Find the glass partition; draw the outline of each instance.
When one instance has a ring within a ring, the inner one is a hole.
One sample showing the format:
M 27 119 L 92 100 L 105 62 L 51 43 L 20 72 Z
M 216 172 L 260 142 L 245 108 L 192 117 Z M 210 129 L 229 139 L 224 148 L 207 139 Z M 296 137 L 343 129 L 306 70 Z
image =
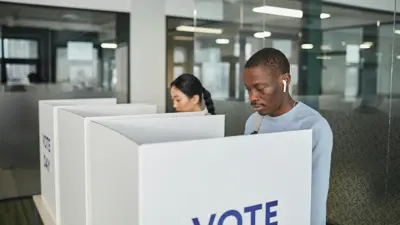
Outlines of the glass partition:
M 395 12 L 392 25 L 388 24 L 384 32 L 392 35 L 392 39 L 387 38 L 385 53 L 391 55 L 390 60 L 387 58 L 385 65 L 389 65 L 384 67 L 385 71 L 384 76 L 385 74 L 385 83 L 382 82 L 382 86 L 386 85 L 388 88 L 387 94 L 390 101 L 387 103 L 389 110 L 388 141 L 386 150 L 387 152 L 387 157 L 385 187 L 386 207 L 391 209 L 386 212 L 387 217 L 392 219 L 392 223 L 400 223 L 400 145 L 400 68 L 399 64 L 400 60 L 400 30 L 399 15 Z M 398 12 L 400 8 L 400 0 L 393 0 L 393 8 Z M 390 49 L 388 46 L 390 40 L 392 43 Z
M 400 124 L 397 120 L 400 108 L 397 102 L 400 82 L 397 62 L 400 58 L 399 27 L 393 12 L 355 6 L 334 4 L 323 1 L 263 0 L 227 1 L 195 0 L 194 19 L 168 18 L 168 48 L 172 49 L 177 46 L 184 49 L 187 60 L 173 74 L 170 64 L 168 68 L 169 82 L 183 71 L 193 73 L 200 78 L 203 84 L 211 93 L 215 102 L 217 113 L 226 114 L 226 136 L 243 134 L 245 121 L 252 112 L 247 100 L 248 96 L 243 86 L 242 73 L 245 62 L 254 53 L 264 47 L 273 47 L 283 51 L 290 61 L 292 81 L 289 90 L 294 98 L 307 104 L 321 113 L 329 122 L 334 134 L 334 145 L 332 154 L 330 192 L 327 206 L 329 223 L 338 225 L 359 224 L 400 224 L 400 145 L 399 136 Z M 393 5 L 392 9 L 397 9 L 400 0 L 393 0 L 385 3 Z M 168 59 L 179 58 L 168 53 Z M 213 20 L 207 19 L 211 12 Z
M 0 136 L 0 200 L 40 193 L 38 116 L 38 100 L 49 99 L 95 98 L 104 97 L 118 97 L 118 102 L 128 102 L 128 63 L 120 63 L 128 58 L 129 38 L 129 13 L 104 12 L 64 8 L 48 7 L 0 2 L 0 128 L 3 132 Z

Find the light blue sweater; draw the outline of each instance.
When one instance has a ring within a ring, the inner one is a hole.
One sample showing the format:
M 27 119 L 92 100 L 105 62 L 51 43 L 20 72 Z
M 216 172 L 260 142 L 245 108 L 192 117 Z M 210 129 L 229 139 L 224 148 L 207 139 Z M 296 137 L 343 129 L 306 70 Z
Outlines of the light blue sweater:
M 268 133 L 299 130 L 308 129 L 312 129 L 312 177 L 311 210 L 311 225 L 326 225 L 326 207 L 329 184 L 331 161 L 331 156 L 333 144 L 333 135 L 330 127 L 327 121 L 316 111 L 310 107 L 298 101 L 298 104 L 290 111 L 278 117 L 273 117 L 265 116 L 262 120 L 260 128 L 258 133 Z M 256 118 L 261 116 L 257 113 L 252 114 L 246 122 L 245 135 L 251 134 L 256 128 Z

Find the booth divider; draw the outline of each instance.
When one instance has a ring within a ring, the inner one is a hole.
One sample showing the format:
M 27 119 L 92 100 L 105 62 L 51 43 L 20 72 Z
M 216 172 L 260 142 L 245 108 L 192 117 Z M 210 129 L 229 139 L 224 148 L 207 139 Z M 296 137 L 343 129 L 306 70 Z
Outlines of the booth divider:
M 143 225 L 161 224 L 166 225 L 209 225 L 276 224 L 284 225 L 303 224 L 310 224 L 311 186 L 312 134 L 311 130 L 223 138 L 224 116 L 202 116 L 200 117 L 180 117 L 90 121 L 88 131 L 88 146 L 90 158 L 88 182 L 89 186 L 88 225 L 130 224 Z
M 45 206 L 48 210 L 50 215 L 55 223 L 59 215 L 59 211 L 57 197 L 59 188 L 58 185 L 57 167 L 58 155 L 58 113 L 57 109 L 74 105 L 96 105 L 100 104 L 105 105 L 116 105 L 118 101 L 114 98 L 98 98 L 94 99 L 74 99 L 52 100 L 43 100 L 39 101 L 39 129 L 40 151 L 40 164 L 41 186 L 41 197 Z

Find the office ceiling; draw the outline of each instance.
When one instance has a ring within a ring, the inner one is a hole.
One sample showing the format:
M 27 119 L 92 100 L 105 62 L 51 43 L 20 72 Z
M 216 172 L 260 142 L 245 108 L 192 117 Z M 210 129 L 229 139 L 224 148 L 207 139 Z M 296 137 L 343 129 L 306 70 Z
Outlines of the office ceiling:
M 61 29 L 76 29 L 85 31 L 96 31 L 101 32 L 115 30 L 116 13 L 111 13 L 94 11 L 30 6 L 5 3 L 0 3 L 0 24 L 9 25 L 21 25 L 47 27 Z M 290 35 L 297 35 L 302 27 L 302 19 L 262 14 L 253 12 L 252 9 L 259 6 L 266 5 L 295 9 L 301 9 L 303 3 L 299 0 L 224 0 L 224 22 L 212 21 L 197 21 L 197 25 L 224 29 L 224 33 L 228 33 L 236 34 L 238 30 L 252 32 L 267 30 L 276 33 L 280 33 Z M 355 27 L 370 24 L 376 24 L 378 20 L 382 24 L 390 22 L 394 19 L 390 13 L 381 13 L 368 10 L 358 10 L 353 8 L 337 7 L 326 3 L 323 7 L 322 12 L 331 14 L 330 18 L 321 20 L 321 25 L 323 29 L 327 29 L 349 27 Z M 169 31 L 182 24 L 193 25 L 193 19 L 181 20 L 169 20 L 168 27 Z
M 232 36 L 237 35 L 239 31 L 242 33 L 248 32 L 251 36 L 254 32 L 265 31 L 269 31 L 275 34 L 291 36 L 296 39 L 303 26 L 302 19 L 256 13 L 252 11 L 253 8 L 265 5 L 264 2 L 271 6 L 301 10 L 302 2 L 298 0 L 249 0 L 234 2 L 237 0 L 224 0 L 224 21 L 212 21 L 196 20 L 197 26 L 223 29 L 224 36 Z M 369 10 L 362 10 L 358 9 L 334 6 L 330 4 L 324 4 L 322 10 L 323 13 L 329 13 L 332 17 L 321 20 L 321 27 L 326 30 L 335 29 L 342 29 L 344 33 L 350 30 L 344 28 L 360 28 L 365 25 L 388 24 L 393 23 L 393 16 L 389 13 L 382 13 Z M 168 29 L 171 35 L 181 34 L 186 35 L 182 32 L 174 32 L 174 28 L 180 25 L 194 25 L 193 19 L 168 19 Z M 200 36 L 208 36 L 205 34 L 197 34 Z
M 100 25 L 115 20 L 115 13 L 99 12 L 97 11 L 79 10 L 72 9 L 54 8 L 38 6 L 24 5 L 20 5 L 5 3 L 1 3 L 0 12 L 0 19 L 5 20 L 16 20 L 20 19 L 45 21 L 62 22 L 87 23 L 87 24 Z
M 71 30 L 83 32 L 96 32 L 100 34 L 100 41 L 115 40 L 116 13 L 101 12 L 95 11 L 57 8 L 27 5 L 19 5 L 7 3 L 0 3 L 0 25 L 22 27 L 43 28 L 55 30 Z
M 237 23 L 252 24 L 256 24 L 264 26 L 267 28 L 269 26 L 273 27 L 280 26 L 278 27 L 300 29 L 301 27 L 301 20 L 302 19 L 256 13 L 251 10 L 256 7 L 263 6 L 263 2 L 268 2 L 264 5 L 301 10 L 302 5 L 301 1 L 289 0 L 246 0 L 246 3 L 242 4 L 233 4 L 225 3 L 224 8 L 224 20 Z M 351 8 L 347 8 L 328 5 L 323 5 L 322 10 L 323 13 L 329 13 L 331 17 L 320 22 L 323 29 L 327 29 L 343 27 L 358 26 L 377 23 L 378 20 L 382 23 L 393 21 L 393 15 L 386 13 L 382 13 Z

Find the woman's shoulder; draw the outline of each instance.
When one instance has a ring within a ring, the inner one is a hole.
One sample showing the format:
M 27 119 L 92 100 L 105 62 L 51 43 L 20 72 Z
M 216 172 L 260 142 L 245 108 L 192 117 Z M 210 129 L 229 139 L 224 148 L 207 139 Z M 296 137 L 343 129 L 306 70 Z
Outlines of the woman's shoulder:
M 203 111 L 204 115 L 212 115 L 207 111 L 209 110 L 205 109 Z

